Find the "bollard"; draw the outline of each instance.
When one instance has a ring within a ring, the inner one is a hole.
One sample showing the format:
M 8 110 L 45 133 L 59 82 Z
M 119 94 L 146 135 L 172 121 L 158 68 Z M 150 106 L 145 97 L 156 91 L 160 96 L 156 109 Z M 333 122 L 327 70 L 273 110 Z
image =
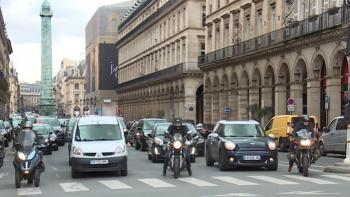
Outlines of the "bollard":
M 344 160 L 344 164 L 350 164 L 350 123 L 347 128 L 347 135 L 346 144 L 347 142 L 346 149 L 346 158 Z

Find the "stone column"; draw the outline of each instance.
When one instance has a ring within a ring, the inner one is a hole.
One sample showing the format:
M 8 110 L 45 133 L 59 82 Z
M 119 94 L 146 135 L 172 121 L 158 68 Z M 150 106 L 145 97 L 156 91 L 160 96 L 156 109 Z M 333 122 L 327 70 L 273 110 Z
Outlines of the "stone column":
M 262 108 L 271 107 L 273 109 L 274 107 L 272 101 L 273 103 L 273 91 L 272 87 L 268 86 L 266 86 L 262 88 L 262 103 L 261 101 L 262 106 L 261 106 Z M 263 126 L 264 125 L 269 121 L 270 117 L 264 117 L 262 121 Z M 273 113 L 272 115 L 274 115 Z
M 227 120 L 229 115 L 225 113 L 225 108 L 228 107 L 228 94 L 227 90 L 222 90 L 222 92 L 221 90 L 219 94 L 220 100 L 219 110 L 220 116 L 220 120 Z
M 236 90 L 232 90 L 230 93 L 231 97 L 230 95 L 230 101 L 229 101 L 231 108 L 232 112 L 231 110 L 231 116 L 230 120 L 238 120 L 238 110 L 239 112 L 238 105 L 238 91 Z
M 212 38 L 211 51 L 215 51 L 217 49 L 216 46 L 216 42 L 215 44 L 216 40 L 216 32 L 215 25 L 216 27 L 215 23 L 213 23 L 212 28 Z
M 224 27 L 225 29 L 224 24 L 224 19 L 222 18 L 220 18 L 220 43 L 218 48 L 223 48 L 224 46 Z
M 332 78 L 328 78 L 327 81 L 327 86 L 326 91 L 328 96 L 330 96 L 330 101 L 328 113 L 328 121 L 329 123 L 332 119 L 341 115 L 341 93 L 340 95 L 341 89 L 341 81 L 340 77 L 336 77 Z
M 277 84 L 275 88 L 275 115 L 283 115 L 287 114 L 287 107 L 286 95 L 287 97 L 286 89 L 286 85 L 284 84 Z
M 212 96 L 210 92 L 205 91 L 204 94 L 204 124 L 212 124 L 212 120 L 211 116 L 212 108 L 211 110 L 212 106 Z
M 214 124 L 218 121 L 220 117 L 218 116 L 220 116 L 219 111 L 219 97 L 218 92 L 214 92 L 212 96 L 212 120 L 212 124 Z
M 249 106 L 248 99 L 248 88 L 240 88 L 238 91 L 238 119 L 241 120 L 248 120 L 248 104 Z
M 291 84 L 291 90 L 290 88 L 291 94 L 291 98 L 295 100 L 296 106 L 294 114 L 298 115 L 303 113 L 303 88 L 302 84 L 298 82 L 295 82 Z
M 320 81 L 316 79 L 312 79 L 314 80 L 308 80 L 307 85 L 307 113 L 310 114 L 315 115 L 320 122 L 321 118 L 321 108 L 320 110 L 321 100 L 320 101 L 321 92 Z
M 259 88 L 255 87 L 251 87 L 249 90 L 249 106 L 247 107 L 251 108 L 249 107 L 253 105 L 259 106 Z M 256 118 L 254 117 L 253 116 L 253 115 L 249 109 L 249 118 L 251 119 Z M 259 117 L 255 117 L 257 118 L 259 118 Z M 260 121 L 259 119 L 258 121 Z

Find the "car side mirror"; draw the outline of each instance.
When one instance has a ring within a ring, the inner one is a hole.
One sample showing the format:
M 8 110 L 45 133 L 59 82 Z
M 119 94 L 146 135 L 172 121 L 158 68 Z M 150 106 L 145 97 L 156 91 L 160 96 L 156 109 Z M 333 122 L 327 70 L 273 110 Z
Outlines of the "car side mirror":
M 146 137 L 152 138 L 154 136 L 150 133 L 146 135 L 148 136 Z
M 328 127 L 323 127 L 322 130 L 323 133 L 328 133 L 330 131 L 326 128 Z
M 137 131 L 140 131 L 141 133 L 142 129 L 141 127 L 137 127 Z

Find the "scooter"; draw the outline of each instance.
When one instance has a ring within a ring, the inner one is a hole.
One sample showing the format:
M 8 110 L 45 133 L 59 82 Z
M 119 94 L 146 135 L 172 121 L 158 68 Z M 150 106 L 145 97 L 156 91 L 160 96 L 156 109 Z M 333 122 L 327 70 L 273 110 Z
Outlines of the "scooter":
M 21 145 L 16 145 L 16 149 L 17 151 L 13 163 L 15 170 L 15 184 L 16 188 L 20 188 L 21 186 L 21 181 L 23 180 L 27 180 L 29 184 L 33 184 L 34 181 L 34 187 L 39 187 L 40 183 L 40 179 L 41 173 L 45 171 L 45 166 L 42 160 L 43 158 L 43 154 L 42 152 L 37 150 L 36 146 L 34 145 L 31 150 L 27 150 L 19 151 L 19 146 Z

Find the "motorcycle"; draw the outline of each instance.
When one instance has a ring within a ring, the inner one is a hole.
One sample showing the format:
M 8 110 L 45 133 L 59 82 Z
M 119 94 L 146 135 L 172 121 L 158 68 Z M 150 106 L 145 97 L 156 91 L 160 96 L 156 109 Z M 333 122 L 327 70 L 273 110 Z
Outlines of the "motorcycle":
M 174 173 L 174 178 L 178 178 L 180 175 L 181 171 L 185 169 L 186 167 L 186 160 L 183 153 L 184 149 L 192 143 L 191 140 L 186 140 L 184 144 L 183 141 L 183 137 L 179 134 L 175 134 L 172 139 L 172 142 L 168 142 L 168 147 L 171 151 L 171 158 L 170 158 L 168 166 L 170 166 L 170 168 Z
M 309 132 L 305 129 L 299 130 L 301 131 L 296 132 L 297 137 L 293 144 L 295 149 L 294 160 L 299 170 L 299 173 L 303 174 L 304 178 L 308 176 L 308 170 L 311 165 L 313 161 L 317 159 L 314 153 L 314 147 L 316 144 L 311 135 L 311 132 Z
M 29 184 L 33 184 L 34 181 L 34 187 L 39 187 L 40 183 L 40 177 L 42 172 L 44 172 L 45 168 L 44 164 L 42 161 L 43 157 L 43 153 L 37 149 L 36 144 L 35 142 L 33 146 L 24 146 L 20 144 L 16 144 L 16 151 L 17 149 L 13 163 L 15 170 L 15 184 L 16 188 L 20 188 L 21 186 L 21 181 L 23 180 L 27 180 Z

